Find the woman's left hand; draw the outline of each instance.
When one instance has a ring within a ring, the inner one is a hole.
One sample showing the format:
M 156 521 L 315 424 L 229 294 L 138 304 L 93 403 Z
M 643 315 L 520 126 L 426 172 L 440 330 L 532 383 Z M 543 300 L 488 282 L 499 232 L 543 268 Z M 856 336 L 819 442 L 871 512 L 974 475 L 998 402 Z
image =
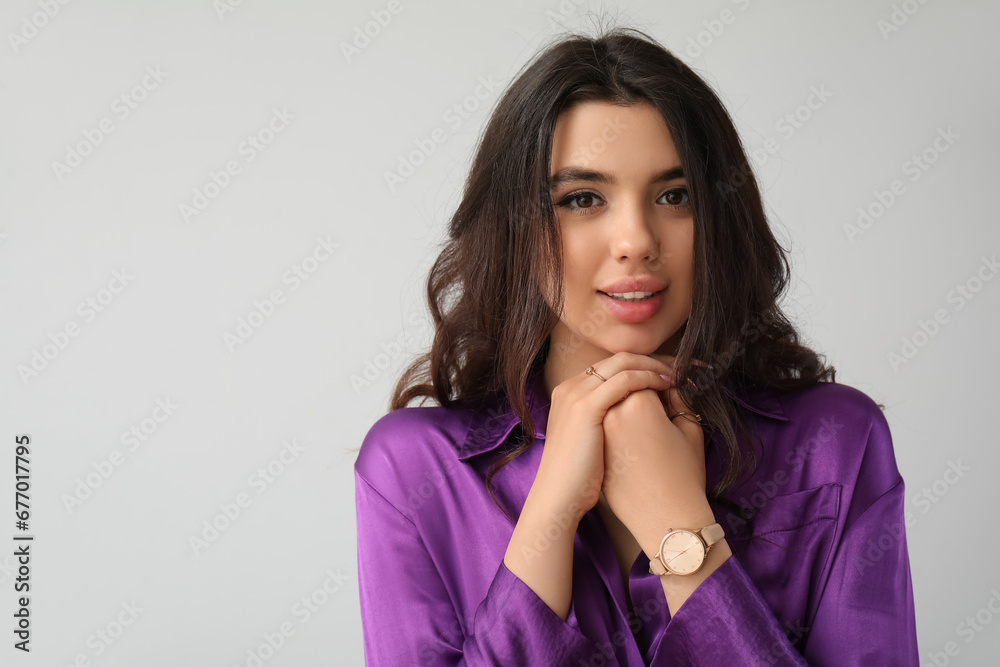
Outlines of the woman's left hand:
M 699 529 L 716 521 L 706 496 L 706 473 L 703 429 L 693 415 L 683 415 L 672 420 L 667 417 L 682 411 L 694 412 L 684 403 L 676 387 L 663 392 L 646 389 L 631 394 L 608 410 L 603 421 L 604 435 L 605 474 L 602 489 L 609 507 L 647 554 L 654 554 L 664 534 L 671 528 Z M 672 364 L 675 358 L 665 355 L 648 355 Z

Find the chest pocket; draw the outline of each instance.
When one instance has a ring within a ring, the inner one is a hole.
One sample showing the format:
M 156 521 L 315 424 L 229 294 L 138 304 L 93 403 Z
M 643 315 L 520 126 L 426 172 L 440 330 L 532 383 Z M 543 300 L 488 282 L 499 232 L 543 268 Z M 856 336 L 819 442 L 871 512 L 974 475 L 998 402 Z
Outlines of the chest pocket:
M 730 547 L 777 617 L 788 628 L 802 628 L 819 588 L 828 575 L 840 511 L 842 484 L 828 483 L 819 486 L 769 498 L 751 496 L 747 498 L 753 505 L 750 510 L 739 514 L 730 511 L 720 516 Z M 793 642 L 801 637 L 788 636 Z
M 775 495 L 770 498 L 759 492 L 741 500 L 751 502 L 751 507 L 741 515 L 742 520 L 733 519 L 733 526 L 740 529 L 730 531 L 737 540 L 776 534 L 790 532 L 817 522 L 830 521 L 835 522 L 839 515 L 839 508 L 842 485 L 835 483 L 829 483 L 783 495 Z

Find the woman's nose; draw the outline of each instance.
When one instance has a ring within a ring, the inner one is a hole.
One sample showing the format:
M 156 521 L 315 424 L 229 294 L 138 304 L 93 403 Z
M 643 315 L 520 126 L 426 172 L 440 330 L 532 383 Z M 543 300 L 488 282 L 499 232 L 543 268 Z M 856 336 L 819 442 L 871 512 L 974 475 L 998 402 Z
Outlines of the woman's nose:
M 652 213 L 639 205 L 622 206 L 614 217 L 611 232 L 611 252 L 616 260 L 648 261 L 656 259 L 659 253 L 659 242 L 653 226 Z

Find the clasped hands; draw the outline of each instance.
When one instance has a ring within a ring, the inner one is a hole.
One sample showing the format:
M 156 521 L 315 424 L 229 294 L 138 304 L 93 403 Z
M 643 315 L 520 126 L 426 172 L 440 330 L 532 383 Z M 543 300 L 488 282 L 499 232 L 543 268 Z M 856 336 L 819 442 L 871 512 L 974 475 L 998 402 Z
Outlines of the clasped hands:
M 689 414 L 670 419 L 668 415 L 693 411 L 684 402 L 675 385 L 664 391 L 645 389 L 631 393 L 607 410 L 603 420 L 604 440 L 604 474 L 602 492 L 611 510 L 630 532 L 647 555 L 655 555 L 663 535 L 671 528 L 699 529 L 714 522 L 715 518 L 707 499 L 704 436 L 703 427 Z M 674 356 L 651 354 L 647 356 L 673 366 Z

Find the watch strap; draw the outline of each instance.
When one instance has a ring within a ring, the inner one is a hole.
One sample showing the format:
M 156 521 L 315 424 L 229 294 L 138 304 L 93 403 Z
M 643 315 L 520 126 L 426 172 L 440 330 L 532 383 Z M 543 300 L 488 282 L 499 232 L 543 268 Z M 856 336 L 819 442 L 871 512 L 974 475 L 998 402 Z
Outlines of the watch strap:
M 724 530 L 719 523 L 714 523 L 700 530 L 699 533 L 705 542 L 707 547 L 710 547 L 724 538 L 725 534 Z

